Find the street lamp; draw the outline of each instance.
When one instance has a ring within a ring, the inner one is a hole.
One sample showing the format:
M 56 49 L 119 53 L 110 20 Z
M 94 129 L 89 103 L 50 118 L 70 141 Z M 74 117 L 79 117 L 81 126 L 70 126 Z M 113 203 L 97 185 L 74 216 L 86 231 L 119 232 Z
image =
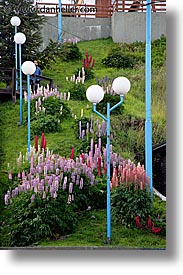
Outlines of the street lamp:
M 58 14 L 58 42 L 61 43 L 62 43 L 62 1 L 60 0 L 58 0 L 59 11 Z
M 22 78 L 21 63 L 22 63 L 21 58 L 21 45 L 25 43 L 26 39 L 26 37 L 23 33 L 19 32 L 15 34 L 14 38 L 15 44 L 19 44 L 19 61 L 20 77 L 20 124 L 22 124 Z
M 17 16 L 13 16 L 10 21 L 11 25 L 15 27 L 15 36 L 17 32 L 17 27 L 20 25 L 21 21 L 19 17 Z M 18 90 L 18 75 L 17 66 L 18 68 L 17 63 L 18 65 L 17 60 L 17 45 L 15 42 L 15 61 L 16 77 L 16 90 Z
M 151 99 L 151 4 L 152 4 L 151 0 L 147 0 L 146 21 L 146 49 L 145 68 L 146 66 L 145 75 L 145 92 L 146 98 L 145 96 L 146 104 L 146 111 L 145 132 L 145 166 L 147 175 L 150 179 L 150 189 L 151 199 L 153 199 L 153 189 L 152 168 L 152 120 Z
M 22 72 L 26 75 L 27 75 L 27 82 L 28 98 L 28 160 L 30 160 L 30 75 L 31 75 L 35 72 L 36 68 L 35 64 L 31 61 L 25 61 L 22 65 L 21 70 L 22 68 Z
M 125 77 L 118 77 L 113 81 L 112 86 L 113 89 L 116 94 L 120 95 L 120 101 L 115 105 L 110 108 L 110 103 L 107 103 L 107 115 L 106 117 L 96 110 L 96 104 L 100 102 L 103 98 L 104 96 L 104 92 L 102 88 L 98 85 L 92 85 L 87 89 L 86 94 L 87 99 L 92 103 L 93 103 L 93 112 L 106 121 L 107 125 L 107 132 L 106 130 L 107 136 L 107 243 L 111 244 L 111 218 L 110 187 L 110 115 L 111 111 L 118 107 L 119 106 L 123 103 L 123 99 L 124 97 L 130 89 L 130 81 Z

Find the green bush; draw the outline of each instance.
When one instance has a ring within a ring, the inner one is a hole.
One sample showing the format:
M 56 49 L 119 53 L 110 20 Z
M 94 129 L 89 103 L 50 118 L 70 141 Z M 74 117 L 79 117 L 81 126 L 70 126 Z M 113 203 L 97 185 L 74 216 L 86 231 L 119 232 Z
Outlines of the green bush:
M 147 224 L 147 220 L 149 215 L 151 215 L 151 201 L 150 194 L 146 189 L 142 190 L 139 189 L 135 190 L 135 186 L 132 182 L 128 187 L 125 184 L 113 189 L 112 190 L 111 199 L 112 211 L 112 215 L 114 222 L 123 224 L 127 227 L 135 227 L 135 225 L 136 217 L 139 216 L 141 220 L 142 224 Z
M 47 47 L 39 54 L 37 58 L 39 62 L 39 64 L 42 69 L 50 67 L 49 66 L 51 61 L 55 61 L 59 58 L 62 62 L 63 61 L 67 62 L 71 60 L 72 61 L 76 60 L 81 59 L 82 56 L 78 47 L 77 44 L 69 43 L 63 43 L 61 44 L 57 42 L 50 40 L 50 41 Z
M 133 68 L 135 63 L 134 62 L 133 58 L 129 55 L 124 53 L 122 53 L 118 50 L 114 49 L 106 58 L 102 59 L 102 63 L 108 67 L 124 68 Z
M 46 115 L 50 115 L 54 116 L 60 120 L 61 121 L 68 118 L 71 114 L 70 109 L 68 106 L 68 104 L 55 97 L 49 97 L 43 101 L 41 105 L 42 106 L 47 109 L 45 110 Z
M 77 100 L 82 101 L 86 100 L 86 88 L 84 84 L 80 83 L 73 83 L 73 84 L 69 89 L 68 91 L 70 92 L 70 99 L 73 100 Z
M 115 104 L 119 103 L 120 99 L 118 95 L 114 96 L 109 94 L 105 94 L 103 100 L 99 103 L 97 105 L 97 110 L 102 113 L 105 114 L 107 114 L 107 103 L 110 102 L 110 107 L 114 106 Z M 124 109 L 124 102 L 122 105 L 115 109 L 113 111 L 111 114 L 122 114 Z
M 152 42 L 152 66 L 156 68 L 158 68 L 162 66 L 166 63 L 166 37 L 162 35 L 160 38 Z
M 75 229 L 77 221 L 76 216 L 73 211 L 71 205 L 67 204 L 67 198 L 68 194 L 61 189 L 60 189 L 58 193 L 57 199 L 49 198 L 43 199 L 37 194 L 35 198 L 34 202 L 30 202 L 31 191 L 24 193 L 18 194 L 20 195 L 12 199 L 12 203 L 8 206 L 6 220 L 2 228 L 4 233 L 3 238 L 3 243 L 2 245 L 6 246 L 15 247 L 35 245 L 38 242 L 43 239 L 54 239 L 60 236 L 72 233 Z
M 41 135 L 42 132 L 46 133 L 55 132 L 59 132 L 61 129 L 61 124 L 63 120 L 68 118 L 71 117 L 71 113 L 69 108 L 67 104 L 57 98 L 52 96 L 45 99 L 41 101 L 41 108 L 44 107 L 46 112 L 40 111 L 36 113 L 36 103 L 37 99 L 33 99 L 31 102 L 31 108 L 30 106 L 31 112 L 31 116 L 30 114 L 31 122 L 31 134 L 33 138 L 36 135 Z M 24 122 L 26 125 L 27 123 L 27 118 L 28 120 L 27 116 Z M 27 107 L 25 104 L 25 109 L 27 112 Z
M 152 217 L 153 221 L 156 226 L 157 227 L 161 227 L 162 229 L 160 233 L 164 236 L 166 235 L 166 202 L 161 200 L 160 198 L 154 195 L 153 200 Z
M 34 138 L 36 134 L 37 135 L 41 135 L 44 131 L 44 133 L 56 132 L 60 132 L 61 128 L 61 126 L 60 122 L 57 117 L 50 115 L 45 115 L 44 113 L 40 113 L 37 117 L 37 119 L 31 122 L 31 137 Z

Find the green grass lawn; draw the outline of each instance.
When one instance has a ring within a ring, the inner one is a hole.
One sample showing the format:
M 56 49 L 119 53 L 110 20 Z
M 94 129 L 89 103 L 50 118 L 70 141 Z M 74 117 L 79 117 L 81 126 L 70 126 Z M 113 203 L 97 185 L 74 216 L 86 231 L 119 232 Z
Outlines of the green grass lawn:
M 111 239 L 112 241 L 110 245 L 106 244 L 106 210 L 98 210 L 96 211 L 92 211 L 87 213 L 82 217 L 80 222 L 75 233 L 67 236 L 63 236 L 59 239 L 54 241 L 43 241 L 37 245 L 40 247 L 46 247 L 44 246 L 53 247 L 88 247 L 121 248 L 131 248 L 162 249 L 166 249 L 166 238 L 162 236 L 158 236 L 150 232 L 145 229 L 137 229 L 139 228 L 130 229 L 118 224 L 118 225 L 112 223 L 111 228 Z

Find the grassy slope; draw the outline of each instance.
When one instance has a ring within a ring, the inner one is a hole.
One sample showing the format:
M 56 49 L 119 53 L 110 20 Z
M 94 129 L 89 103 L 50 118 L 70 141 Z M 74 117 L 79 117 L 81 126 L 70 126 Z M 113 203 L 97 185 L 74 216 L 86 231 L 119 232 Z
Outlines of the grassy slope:
M 125 114 L 129 114 L 138 118 L 145 118 L 145 96 L 144 92 L 145 72 L 145 68 L 141 67 L 137 69 L 122 69 L 106 68 L 100 61 L 106 56 L 110 49 L 114 44 L 111 39 L 102 39 L 100 40 L 80 42 L 78 45 L 83 57 L 85 56 L 85 52 L 88 51 L 90 56 L 91 54 L 95 60 L 95 66 L 94 68 L 95 76 L 101 79 L 105 76 L 112 77 L 114 78 L 121 75 L 128 77 L 131 82 L 131 89 L 126 98 L 124 106 Z M 17 123 L 19 119 L 19 104 L 18 100 L 15 106 L 9 104 L 7 109 L 6 104 L 0 106 L 3 117 L 2 133 L 5 137 L 3 144 L 4 157 L 3 166 L 6 167 L 7 163 L 16 158 L 21 150 L 24 154 L 27 147 L 27 130 L 24 126 L 18 127 Z M 152 117 L 153 121 L 158 123 L 157 127 L 162 124 L 165 128 L 166 115 L 165 98 L 165 69 L 160 72 L 153 70 L 152 77 Z M 63 129 L 61 133 L 51 134 L 46 135 L 47 137 L 47 143 L 49 148 L 54 150 L 59 149 L 59 152 L 63 152 L 64 155 L 69 155 L 72 145 L 77 146 L 79 141 L 76 141 L 75 136 L 71 128 L 72 120 L 64 123 L 62 129 Z M 55 84 L 58 85 L 59 91 L 62 91 L 67 88 L 68 84 L 65 79 L 67 75 L 69 79 L 77 68 L 81 68 L 82 60 L 75 62 L 60 62 L 58 59 L 57 62 L 52 63 L 49 69 L 43 71 L 43 74 L 54 78 Z M 83 102 L 76 102 L 70 101 L 69 105 L 74 113 L 78 116 L 80 115 L 80 109 L 84 108 L 84 116 L 90 116 L 93 109 L 87 110 L 86 106 L 88 104 L 87 100 Z M 92 84 L 96 84 L 95 78 L 85 83 L 86 88 Z M 123 153 L 118 145 L 116 148 L 120 154 Z M 115 122 L 115 118 L 111 117 L 111 124 Z M 129 158 L 133 158 L 129 151 Z M 127 157 L 126 153 L 123 157 Z
M 58 247 L 75 246 L 90 247 L 95 246 L 102 247 L 100 246 L 107 247 L 111 247 L 128 248 L 141 248 L 162 249 L 166 248 L 166 238 L 161 236 L 154 235 L 149 231 L 136 228 L 130 229 L 120 225 L 112 224 L 112 233 L 111 235 L 112 241 L 111 245 L 109 245 L 105 244 L 106 238 L 105 234 L 106 230 L 106 215 L 105 210 L 99 210 L 97 211 L 92 211 L 85 214 L 82 219 L 75 233 L 71 235 L 63 237 L 58 240 L 54 241 L 42 241 L 38 246 L 53 246 Z
M 144 87 L 144 76 L 145 72 L 144 67 L 137 69 L 129 70 L 105 68 L 101 63 L 101 59 L 106 56 L 113 43 L 111 39 L 104 39 L 95 41 L 81 42 L 78 45 L 84 57 L 86 51 L 96 59 L 95 68 L 95 75 L 101 80 L 104 76 L 115 77 L 122 75 L 127 76 L 131 82 L 132 88 L 126 98 L 125 105 L 125 113 L 136 117 L 145 118 Z M 17 123 L 19 120 L 19 101 L 14 105 L 10 103 L 5 103 L 0 105 L 1 123 L 1 144 L 2 150 L 0 150 L 2 163 L 1 170 L 6 170 L 8 162 L 13 163 L 20 151 L 26 153 L 27 143 L 27 128 L 23 125 L 19 127 Z M 45 242 L 40 245 L 52 245 L 70 246 L 79 245 L 84 246 L 97 245 L 99 246 L 103 244 L 103 236 L 101 232 L 105 232 L 105 211 L 100 211 L 92 214 L 97 218 L 92 220 L 90 215 L 87 219 L 82 221 L 77 232 L 68 238 L 64 240 L 53 242 Z M 162 237 L 155 236 L 146 232 L 137 229 L 133 230 L 126 229 L 118 226 L 113 226 L 113 244 L 118 246 L 133 247 L 165 247 L 166 240 Z M 82 142 L 76 139 L 72 127 L 72 119 L 63 123 L 61 133 L 50 134 L 46 134 L 47 144 L 49 148 L 69 157 L 72 145 L 76 147 Z M 152 79 L 153 104 L 152 109 L 153 121 L 158 123 L 165 124 L 165 91 L 164 82 L 165 70 L 159 73 L 153 70 Z M 64 90 L 68 84 L 65 80 L 66 76 L 70 77 L 76 69 L 81 66 L 81 61 L 64 63 L 58 61 L 52 65 L 49 70 L 44 70 L 44 75 L 54 78 L 55 83 L 57 84 L 60 91 Z M 74 113 L 78 116 L 80 115 L 80 109 L 83 108 L 85 116 L 90 116 L 92 112 L 91 108 L 87 109 L 87 101 L 83 102 L 69 101 L 69 105 Z M 95 79 L 86 82 L 86 88 L 92 84 L 96 84 Z M 163 92 L 157 94 L 157 90 Z

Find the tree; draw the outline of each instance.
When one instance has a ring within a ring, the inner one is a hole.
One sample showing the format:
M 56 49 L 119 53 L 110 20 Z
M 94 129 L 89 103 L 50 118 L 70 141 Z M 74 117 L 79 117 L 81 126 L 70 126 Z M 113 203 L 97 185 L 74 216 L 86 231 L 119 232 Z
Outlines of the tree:
M 14 38 L 15 31 L 13 27 L 10 22 L 12 16 L 17 16 L 20 18 L 21 22 L 20 26 L 17 27 L 17 31 L 26 34 L 26 42 L 22 46 L 22 64 L 26 60 L 31 60 L 35 59 L 40 46 L 41 46 L 42 42 L 41 28 L 44 22 L 44 16 L 40 16 L 35 6 L 33 5 L 34 1 L 32 0 L 0 0 L 0 24 L 1 28 L 0 33 L 0 40 L 1 52 L 0 67 L 14 67 L 15 61 Z

